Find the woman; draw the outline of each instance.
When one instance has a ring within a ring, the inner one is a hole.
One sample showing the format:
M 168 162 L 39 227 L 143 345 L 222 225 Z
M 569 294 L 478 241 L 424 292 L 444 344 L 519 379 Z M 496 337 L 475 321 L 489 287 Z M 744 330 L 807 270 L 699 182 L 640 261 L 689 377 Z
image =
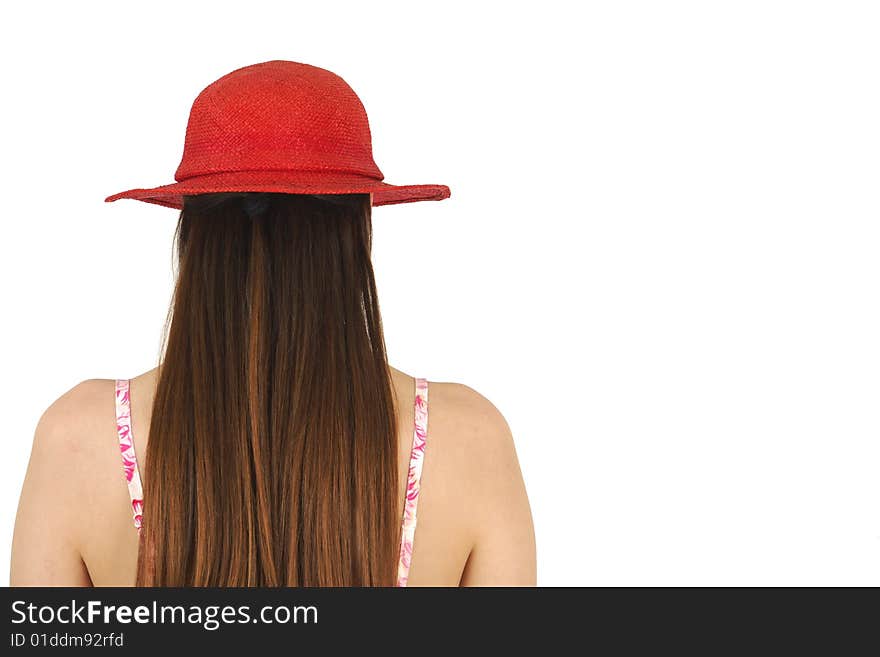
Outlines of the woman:
M 130 198 L 181 210 L 176 231 L 177 280 L 158 367 L 131 379 L 85 380 L 56 400 L 40 418 L 20 501 L 12 548 L 11 585 L 299 586 L 535 585 L 535 544 L 529 506 L 509 427 L 496 407 L 470 387 L 411 376 L 388 365 L 371 259 L 372 206 L 448 198 L 450 189 L 441 185 L 389 185 L 373 161 L 367 116 L 357 96 L 340 77 L 322 68 L 277 59 L 235 70 L 203 89 L 192 106 L 181 163 L 172 185 L 122 192 L 106 199 Z

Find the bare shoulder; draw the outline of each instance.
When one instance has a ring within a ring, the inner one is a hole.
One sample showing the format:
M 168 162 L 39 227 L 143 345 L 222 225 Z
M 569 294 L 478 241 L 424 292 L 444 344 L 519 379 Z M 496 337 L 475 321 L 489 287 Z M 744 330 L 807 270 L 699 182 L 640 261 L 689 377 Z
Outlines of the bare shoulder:
M 441 461 L 446 481 L 454 481 L 459 504 L 478 512 L 481 505 L 471 504 L 475 498 L 486 502 L 493 497 L 506 495 L 511 485 L 521 479 L 513 435 L 505 416 L 489 398 L 468 385 L 450 382 L 429 382 L 428 405 L 428 449 L 433 453 L 425 462 L 430 464 L 430 458 Z M 473 517 L 475 523 L 483 522 L 481 518 Z
M 487 462 L 495 462 L 496 457 L 515 451 L 513 438 L 508 422 L 502 413 L 493 402 L 481 393 L 466 384 L 453 382 L 429 382 L 429 422 L 444 441 L 453 443 L 457 451 L 472 464 L 475 457 L 481 468 Z
M 114 380 L 91 379 L 80 382 L 54 400 L 42 414 L 36 425 L 29 462 L 20 497 L 13 539 L 11 581 L 23 584 L 87 584 L 89 580 L 81 555 L 83 530 L 92 530 L 96 511 L 106 507 L 105 493 L 112 474 L 119 480 L 118 469 L 107 471 L 114 456 L 112 438 L 115 433 Z
M 75 453 L 90 452 L 100 445 L 101 438 L 98 434 L 113 424 L 115 396 L 115 381 L 108 379 L 88 379 L 75 385 L 50 404 L 40 417 L 35 433 L 35 444 L 40 443 L 52 448 L 62 448 L 66 451 Z
M 111 379 L 89 379 L 80 382 L 53 401 L 40 417 L 35 429 L 30 468 L 38 468 L 52 475 L 59 488 L 77 494 L 64 496 L 71 505 L 83 506 L 83 501 L 100 504 L 102 491 L 100 487 L 103 483 L 117 484 L 121 465 L 116 437 L 115 408 L 115 381 Z
M 536 578 L 535 536 L 530 507 L 512 432 L 507 420 L 497 406 L 485 395 L 464 383 L 429 383 L 428 451 L 433 449 L 446 484 L 442 487 L 447 490 L 462 521 L 468 527 L 471 538 L 469 554 L 461 579 L 461 585 L 534 585 Z M 426 457 L 426 468 L 431 465 L 430 457 Z

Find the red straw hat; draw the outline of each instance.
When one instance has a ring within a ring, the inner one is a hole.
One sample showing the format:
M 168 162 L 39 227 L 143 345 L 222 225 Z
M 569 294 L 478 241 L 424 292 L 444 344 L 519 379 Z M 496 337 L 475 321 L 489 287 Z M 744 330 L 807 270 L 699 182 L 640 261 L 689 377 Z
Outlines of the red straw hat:
M 382 182 L 384 176 L 373 160 L 368 118 L 360 99 L 341 77 L 325 69 L 293 61 L 274 60 L 235 69 L 209 85 L 195 99 L 189 116 L 182 160 L 174 175 L 175 183 L 147 189 L 133 189 L 106 197 L 107 202 L 128 198 L 179 209 L 183 209 L 183 195 L 219 192 L 272 192 L 302 194 L 372 193 L 372 206 L 449 198 L 451 192 L 445 184 L 395 185 Z

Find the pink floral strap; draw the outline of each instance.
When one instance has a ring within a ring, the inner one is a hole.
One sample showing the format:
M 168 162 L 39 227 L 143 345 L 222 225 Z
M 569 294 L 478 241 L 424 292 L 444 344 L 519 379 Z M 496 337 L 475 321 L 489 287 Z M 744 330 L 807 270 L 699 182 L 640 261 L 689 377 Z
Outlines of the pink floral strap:
M 417 522 L 417 508 L 427 432 L 428 404 L 428 381 L 423 378 L 415 378 L 414 428 L 413 439 L 410 459 L 402 525 L 402 535 L 398 568 L 398 587 L 405 587 L 407 583 L 412 556 L 414 536 Z
M 115 391 L 116 416 L 117 430 L 125 475 L 131 500 L 134 524 L 140 534 L 142 524 L 143 504 L 143 496 L 141 480 L 134 448 L 131 427 L 130 389 L 130 380 L 116 380 Z

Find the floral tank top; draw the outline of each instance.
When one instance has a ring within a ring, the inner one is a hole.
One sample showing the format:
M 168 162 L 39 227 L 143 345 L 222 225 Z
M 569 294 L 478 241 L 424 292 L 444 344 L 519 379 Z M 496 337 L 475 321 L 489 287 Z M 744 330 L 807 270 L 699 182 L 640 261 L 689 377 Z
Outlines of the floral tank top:
M 428 401 L 428 381 L 424 378 L 415 378 L 414 424 L 402 521 L 402 533 L 398 563 L 397 586 L 406 587 L 412 557 L 414 537 L 417 521 L 417 509 L 427 433 Z M 143 518 L 143 490 L 134 447 L 131 425 L 130 379 L 117 379 L 115 387 L 116 422 L 124 473 L 128 487 L 134 526 L 140 534 Z

